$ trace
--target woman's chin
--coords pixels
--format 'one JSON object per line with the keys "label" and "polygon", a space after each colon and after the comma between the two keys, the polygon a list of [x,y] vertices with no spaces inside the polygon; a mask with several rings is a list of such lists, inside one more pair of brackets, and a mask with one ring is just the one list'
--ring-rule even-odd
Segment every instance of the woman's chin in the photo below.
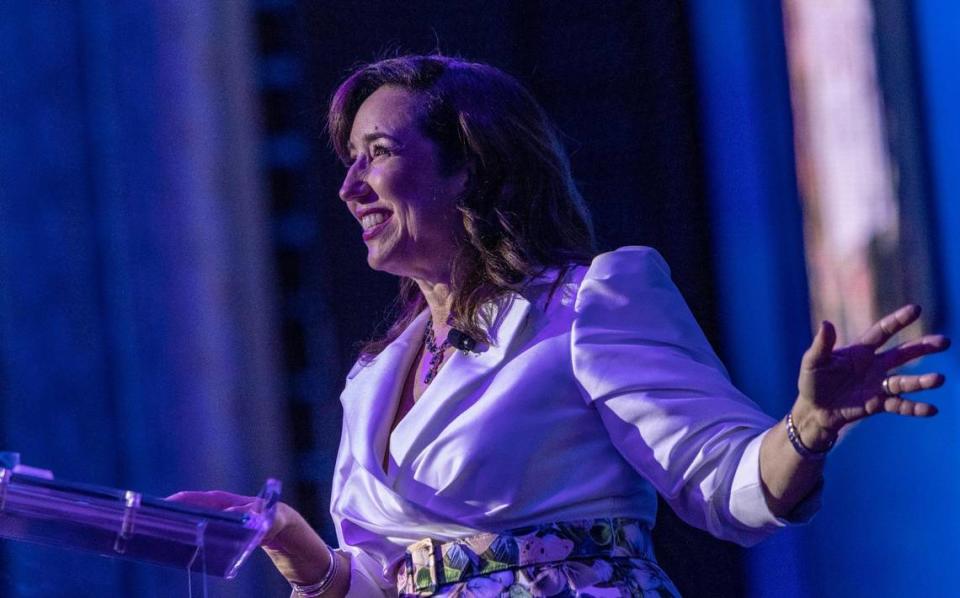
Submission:
{"label": "woman's chin", "polygon": [[368,244],[368,249],[367,262],[370,268],[376,271],[385,272],[391,274],[399,275],[394,266],[393,262],[390,258],[390,254],[379,250],[380,248]]}
{"label": "woman's chin", "polygon": [[400,277],[418,278],[423,276],[423,269],[415,266],[422,264],[422,260],[415,262],[409,259],[409,255],[402,252],[394,250],[386,252],[377,251],[377,248],[368,246],[368,252],[367,261],[370,268],[376,271],[382,272]]}
{"label": "woman's chin", "polygon": [[369,267],[374,270],[378,271],[382,271],[382,262],[379,257],[375,252],[368,250],[367,262]]}

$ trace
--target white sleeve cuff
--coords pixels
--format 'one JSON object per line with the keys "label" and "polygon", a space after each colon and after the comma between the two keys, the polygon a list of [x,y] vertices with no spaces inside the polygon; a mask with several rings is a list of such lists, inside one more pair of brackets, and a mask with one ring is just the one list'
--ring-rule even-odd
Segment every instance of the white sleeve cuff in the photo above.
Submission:
{"label": "white sleeve cuff", "polygon": [[382,574],[379,562],[360,550],[337,550],[346,554],[350,557],[350,585],[345,598],[367,598],[396,596],[397,589],[394,580],[386,580]]}
{"label": "white sleeve cuff", "polygon": [[822,505],[822,480],[813,491],[796,506],[787,517],[781,518],[772,513],[767,503],[760,476],[760,446],[769,429],[750,441],[743,453],[735,473],[731,489],[729,509],[733,518],[746,527],[755,530],[760,536],[757,540],[778,529],[789,525],[808,523]]}

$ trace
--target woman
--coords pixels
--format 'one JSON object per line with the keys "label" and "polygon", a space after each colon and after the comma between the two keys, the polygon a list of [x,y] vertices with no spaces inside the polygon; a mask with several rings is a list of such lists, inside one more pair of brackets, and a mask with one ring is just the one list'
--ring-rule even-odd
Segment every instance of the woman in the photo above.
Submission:
{"label": "woman", "polygon": [[[774,422],[733,387],[671,280],[664,260],[650,248],[625,248],[596,257],[590,222],[554,129],[532,97],[514,79],[491,67],[438,56],[407,56],[361,67],[339,87],[330,106],[329,125],[334,147],[348,167],[339,196],[360,225],[370,267],[400,276],[399,317],[384,337],[367,343],[343,390],[344,425],[330,505],[341,547],[333,551],[292,508],[282,506],[264,548],[299,596],[462,595],[678,595],[653,558],[649,536],[659,491],[683,519],[716,535],[748,546],[788,524],[807,520],[817,505],[824,458],[844,426],[880,411],[930,417],[936,408],[900,395],[941,386],[942,375],[886,375],[890,369],[949,346],[945,337],[933,335],[883,351],[880,346],[920,316],[918,306],[905,306],[877,323],[855,344],[836,350],[834,327],[823,322],[801,364],[796,402],[786,418]],[[222,508],[250,509],[251,499],[215,492],[179,494],[176,498]]]}

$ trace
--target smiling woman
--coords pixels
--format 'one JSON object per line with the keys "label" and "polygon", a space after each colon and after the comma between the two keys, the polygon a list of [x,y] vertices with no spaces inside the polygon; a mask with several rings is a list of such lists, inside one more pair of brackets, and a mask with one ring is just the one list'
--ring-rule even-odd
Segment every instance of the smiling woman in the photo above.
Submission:
{"label": "smiling woman", "polygon": [[[350,167],[340,192],[355,214],[368,214],[354,195],[367,189],[359,183],[365,180],[375,194],[380,181],[360,174],[388,174],[376,164],[398,162],[416,177],[389,177],[405,197],[418,196],[407,212],[421,213],[431,224],[418,219],[410,225],[424,227],[424,245],[454,239],[454,246],[428,252],[437,267],[447,269],[452,287],[450,322],[472,338],[489,341],[481,307],[509,289],[516,290],[546,269],[588,263],[596,252],[590,217],[573,180],[557,131],[533,97],[511,77],[491,66],[436,56],[384,60],[359,69],[340,86],[332,99],[328,119],[331,138],[336,152]],[[398,335],[426,305],[421,286],[403,274],[399,299],[401,316],[383,338],[369,342],[361,353],[368,357],[376,354]],[[448,319],[442,312],[435,322],[443,327]],[[370,260],[375,259],[374,248],[368,242]],[[443,232],[433,233],[430,228],[445,228]]]}
{"label": "smiling woman", "polygon": [[[918,306],[905,306],[875,324],[855,344],[837,349],[833,326],[824,322],[801,363],[795,405],[782,421],[767,416],[731,382],[672,281],[665,261],[650,247],[629,247],[595,256],[591,226],[554,128],[534,100],[514,79],[492,67],[439,56],[407,56],[361,67],[339,87],[328,116],[334,146],[348,167],[339,195],[360,225],[370,266],[401,277],[400,314],[386,335],[366,345],[341,394],[344,422],[330,505],[340,547],[327,546],[298,513],[284,504],[263,546],[298,596],[677,596],[677,589],[656,563],[650,539],[659,492],[683,519],[719,537],[749,546],[787,525],[806,521],[818,507],[824,459],[842,428],[874,413],[933,416],[935,407],[900,395],[942,385],[942,375],[888,375],[888,370],[948,346],[946,338],[934,334],[884,351],[883,344],[919,317]],[[218,493],[181,493],[174,498],[235,510],[249,509],[253,499]]]}
{"label": "smiling woman", "polygon": [[362,227],[362,235],[368,249],[368,262],[372,268],[416,280],[449,280],[451,263],[438,257],[454,255],[462,226],[457,218],[456,199],[465,193],[468,176],[466,164],[450,174],[443,174],[436,145],[421,131],[419,109],[422,100],[414,93],[395,86],[383,86],[368,97],[360,107],[354,119],[348,144],[349,166],[339,194]]}

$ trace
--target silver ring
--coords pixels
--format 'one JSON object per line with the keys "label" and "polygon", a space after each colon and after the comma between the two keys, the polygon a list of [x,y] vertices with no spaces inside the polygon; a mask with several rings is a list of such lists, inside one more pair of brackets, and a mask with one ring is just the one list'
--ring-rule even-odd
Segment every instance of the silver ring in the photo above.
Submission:
{"label": "silver ring", "polygon": [[889,397],[896,396],[896,393],[892,392],[889,387],[890,377],[884,378],[881,384],[882,389],[884,394]]}

